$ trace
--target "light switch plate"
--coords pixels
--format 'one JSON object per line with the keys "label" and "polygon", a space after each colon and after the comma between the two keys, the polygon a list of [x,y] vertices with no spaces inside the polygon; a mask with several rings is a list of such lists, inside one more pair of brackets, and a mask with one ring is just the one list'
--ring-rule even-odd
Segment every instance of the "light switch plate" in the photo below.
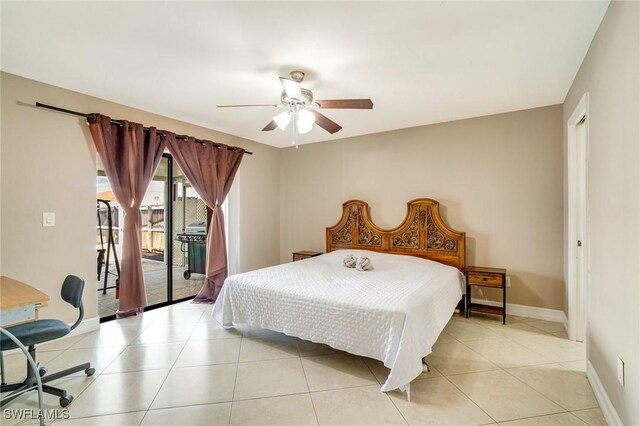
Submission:
{"label": "light switch plate", "polygon": [[508,274],[506,277],[506,287],[511,287],[511,278]]}
{"label": "light switch plate", "polygon": [[55,213],[53,212],[43,212],[43,217],[42,215],[43,223],[43,227],[51,227],[55,226]]}

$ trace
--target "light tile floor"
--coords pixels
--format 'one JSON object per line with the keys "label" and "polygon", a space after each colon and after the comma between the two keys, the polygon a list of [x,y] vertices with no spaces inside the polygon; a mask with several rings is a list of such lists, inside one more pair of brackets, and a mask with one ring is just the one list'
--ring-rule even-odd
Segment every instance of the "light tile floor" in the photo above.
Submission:
{"label": "light tile floor", "polygon": [[[230,331],[222,329],[210,316],[211,306],[182,303],[134,317],[102,324],[101,331],[57,341],[39,348],[39,360],[48,365],[51,372],[89,359],[97,370],[92,378],[81,374],[55,382],[76,396],[69,409],[70,420],[54,420],[55,425],[260,425],[314,425],[318,424],[349,425],[478,425],[499,423],[505,425],[605,425],[604,419],[585,375],[585,350],[584,345],[566,340],[559,324],[510,316],[505,327],[494,317],[475,316],[469,320],[455,315],[443,332],[428,359],[433,368],[412,382],[410,403],[401,392],[382,393],[379,389],[389,371],[378,361],[341,352],[327,346],[304,341],[267,330],[245,327]],[[5,358],[10,381],[20,380],[24,372],[24,361],[18,353]],[[5,408],[35,408],[37,397],[33,394],[18,399]],[[46,396],[46,407],[59,409],[58,398]],[[13,423],[3,418],[2,425]]]}

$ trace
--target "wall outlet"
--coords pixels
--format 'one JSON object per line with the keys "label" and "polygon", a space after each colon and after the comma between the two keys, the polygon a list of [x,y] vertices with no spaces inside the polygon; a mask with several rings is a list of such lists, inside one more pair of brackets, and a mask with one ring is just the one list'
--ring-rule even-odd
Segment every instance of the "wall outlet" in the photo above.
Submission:
{"label": "wall outlet", "polygon": [[623,387],[624,387],[624,362],[621,358],[617,358],[617,372],[618,380]]}
{"label": "wall outlet", "polygon": [[506,287],[511,287],[511,278],[508,274],[506,277]]}
{"label": "wall outlet", "polygon": [[55,226],[55,213],[53,212],[43,212],[42,221],[43,219],[43,227],[51,227]]}

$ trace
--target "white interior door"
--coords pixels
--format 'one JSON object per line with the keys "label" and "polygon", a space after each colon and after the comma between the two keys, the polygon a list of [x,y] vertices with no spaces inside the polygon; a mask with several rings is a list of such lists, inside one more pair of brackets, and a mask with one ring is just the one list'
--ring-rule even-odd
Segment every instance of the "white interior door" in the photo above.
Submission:
{"label": "white interior door", "polygon": [[589,96],[586,92],[576,106],[571,116],[567,122],[567,175],[568,179],[567,222],[567,247],[566,260],[568,308],[568,334],[570,339],[578,341],[588,341],[588,291],[589,281],[588,270],[589,256],[587,194],[588,181],[587,176],[589,127],[588,100]]}
{"label": "white interior door", "polygon": [[586,294],[587,290],[586,281],[586,252],[587,248],[586,221],[586,142],[586,116],[583,116],[576,126],[575,151],[575,192],[575,242],[576,246],[575,255],[576,317],[575,339],[581,342],[585,341],[586,329]]}

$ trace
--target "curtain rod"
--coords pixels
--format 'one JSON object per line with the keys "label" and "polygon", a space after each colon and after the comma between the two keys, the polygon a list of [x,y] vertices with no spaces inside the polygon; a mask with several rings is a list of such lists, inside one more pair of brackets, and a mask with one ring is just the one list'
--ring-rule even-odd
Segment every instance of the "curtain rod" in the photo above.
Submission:
{"label": "curtain rod", "polygon": [[[39,108],[43,108],[56,111],[87,118],[92,120],[96,117],[92,114],[87,114],[67,109],[36,102],[35,106]],[[219,148],[223,146],[222,144],[213,143],[209,141],[194,138],[195,142],[202,143],[212,143],[215,147]],[[186,140],[190,137],[186,135],[176,135],[176,139],[182,140]],[[123,122],[111,119],[111,123],[117,125],[121,126]],[[163,130],[157,130],[157,134],[164,136],[165,134]],[[246,150],[244,154],[253,155],[253,153]],[[237,149],[233,147],[227,146],[228,149],[233,150]],[[144,131],[148,131],[150,129],[144,126]]]}

